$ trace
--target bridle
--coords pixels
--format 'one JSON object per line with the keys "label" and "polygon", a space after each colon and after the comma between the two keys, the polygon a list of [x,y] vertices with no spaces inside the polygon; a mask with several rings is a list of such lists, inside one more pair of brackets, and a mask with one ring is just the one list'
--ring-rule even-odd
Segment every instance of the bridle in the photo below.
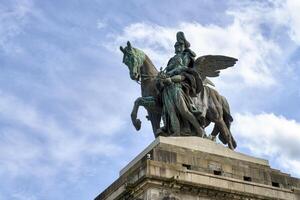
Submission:
{"label": "bridle", "polygon": [[139,84],[141,84],[142,81],[148,80],[152,78],[156,78],[158,76],[156,75],[152,75],[140,74],[139,79],[138,80],[134,80]]}

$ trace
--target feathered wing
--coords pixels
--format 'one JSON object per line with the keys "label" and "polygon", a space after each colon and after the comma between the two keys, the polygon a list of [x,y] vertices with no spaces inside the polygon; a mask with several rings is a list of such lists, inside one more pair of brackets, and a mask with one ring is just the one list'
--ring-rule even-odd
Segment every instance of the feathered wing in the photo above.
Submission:
{"label": "feathered wing", "polygon": [[200,75],[202,79],[203,80],[204,80],[208,77],[218,77],[220,73],[220,70],[230,67],[234,66],[238,59],[231,57],[219,55],[205,55],[207,56],[203,56],[199,57],[195,60],[194,67]]}

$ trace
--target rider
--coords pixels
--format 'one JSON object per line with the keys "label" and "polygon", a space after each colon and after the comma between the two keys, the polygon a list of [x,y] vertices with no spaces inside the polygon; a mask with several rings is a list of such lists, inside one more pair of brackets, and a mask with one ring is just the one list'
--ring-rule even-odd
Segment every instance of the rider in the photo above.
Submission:
{"label": "rider", "polygon": [[[197,94],[197,97],[192,97],[193,102],[193,106],[195,109],[194,113],[197,117],[197,118],[200,122],[201,126],[203,126],[203,128],[206,124],[206,113],[208,106],[207,88],[204,87],[202,91],[200,91],[202,92]],[[178,32],[176,36],[177,40],[178,41],[183,44],[185,48],[183,52],[184,52],[186,58],[185,60],[186,64],[184,64],[190,68],[194,68],[194,63],[196,55],[195,52],[190,49],[190,43],[187,41],[183,32]]]}
{"label": "rider", "polygon": [[163,108],[163,120],[166,127],[168,133],[178,136],[182,133],[186,133],[191,134],[192,130],[194,130],[198,136],[204,137],[204,131],[200,124],[195,116],[196,113],[199,112],[193,104],[192,97],[197,95],[203,88],[202,82],[197,72],[191,68],[195,55],[189,48],[189,43],[185,38],[183,32],[177,32],[177,41],[174,46],[175,48],[175,55],[170,59],[166,68],[165,69],[166,74],[164,75],[168,78],[164,78],[163,81],[159,81],[158,88],[161,92]]}

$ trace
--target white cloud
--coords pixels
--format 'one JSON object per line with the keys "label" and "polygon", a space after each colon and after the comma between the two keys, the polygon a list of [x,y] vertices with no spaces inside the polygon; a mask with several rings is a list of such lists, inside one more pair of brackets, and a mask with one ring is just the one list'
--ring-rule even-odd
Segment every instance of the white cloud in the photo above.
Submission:
{"label": "white cloud", "polygon": [[22,200],[36,200],[38,199],[35,195],[31,194],[27,195],[29,194],[26,194],[26,192],[19,192],[17,193],[13,193],[12,196],[13,199]]}
{"label": "white cloud", "polygon": [[17,44],[10,42],[11,39],[22,32],[22,28],[26,23],[27,17],[33,9],[33,2],[30,0],[20,0],[22,1],[17,1],[12,4],[12,8],[6,7],[9,5],[1,5],[1,2],[0,5],[0,25],[1,23],[0,30],[0,48],[6,52],[17,52],[21,50],[19,46]]}
{"label": "white cloud", "polygon": [[107,25],[104,21],[100,20],[98,20],[97,23],[97,29],[102,29],[106,27]]}
{"label": "white cloud", "polygon": [[300,11],[299,13],[300,7],[300,1],[296,0],[285,0],[277,9],[277,13],[280,13],[276,16],[278,17],[277,19],[281,20],[283,25],[285,25],[288,27],[290,36],[292,40],[296,42],[299,46],[300,44]]}
{"label": "white cloud", "polygon": [[[191,48],[196,52],[198,56],[209,54],[222,54],[235,57],[239,59],[237,66],[233,69],[227,70],[231,72],[221,74],[223,77],[237,80],[241,79],[246,85],[253,86],[259,86],[263,85],[268,86],[275,84],[275,81],[270,69],[270,63],[272,58],[280,52],[279,47],[273,42],[265,38],[251,26],[243,25],[237,17],[233,23],[226,27],[222,27],[215,25],[202,25],[198,23],[182,23],[177,27],[165,27],[153,24],[139,23],[132,24],[125,28],[123,34],[114,36],[114,45],[121,44],[125,44],[125,40],[130,40],[133,45],[145,51],[149,56],[159,67],[161,66],[165,67],[168,60],[173,53],[176,31],[181,30],[185,32],[187,38],[192,44]],[[112,46],[110,43],[108,46]]]}
{"label": "white cloud", "polygon": [[[290,35],[291,39],[297,42],[300,41],[300,15],[298,11],[300,6],[299,1],[293,0],[285,1],[272,1],[260,2],[246,1],[242,3],[238,2],[232,2],[232,6],[227,12],[228,16],[233,16],[232,22],[225,26],[221,26],[212,24],[207,25],[203,25],[196,22],[183,22],[176,26],[169,27],[141,22],[131,24],[125,27],[122,33],[108,36],[114,41],[104,45],[108,47],[124,45],[128,39],[133,45],[145,51],[154,62],[158,68],[165,67],[168,60],[172,55],[176,32],[180,30],[185,31],[187,39],[192,43],[191,49],[196,52],[198,56],[209,54],[222,54],[235,57],[239,59],[237,65],[233,68],[225,70],[221,73],[221,77],[215,81],[222,87],[225,85],[233,87],[237,85],[241,86],[262,87],[266,88],[276,85],[280,77],[287,69],[292,70],[287,66],[282,64],[295,49],[289,42],[283,43],[277,40],[286,33]],[[265,35],[267,27],[268,34]]]}
{"label": "white cloud", "polygon": [[253,154],[260,157],[265,157],[269,159],[275,160],[276,164],[281,167],[298,176],[300,176],[300,154],[299,156],[300,148],[300,123],[294,120],[288,119],[282,116],[277,116],[271,113],[266,113],[255,115],[247,113],[248,114],[236,114],[234,117],[235,121],[232,127],[232,131],[236,136],[238,138],[239,146],[247,149]]}
{"label": "white cloud", "polygon": [[277,19],[281,21],[282,23],[288,27],[290,36],[292,40],[294,40],[299,46],[300,42],[300,11],[299,13],[300,7],[300,1],[296,0],[285,0],[284,3],[280,4],[278,3],[279,5],[276,10],[278,14],[277,15]]}
{"label": "white cloud", "polygon": [[42,157],[42,152],[40,148],[36,145],[36,141],[30,141],[28,137],[20,132],[13,129],[5,129],[1,128],[1,136],[0,143],[1,147],[0,154],[0,160],[1,165],[0,174],[9,174],[12,178],[20,174],[20,170],[27,171],[31,169],[33,164],[32,161]]}
{"label": "white cloud", "polygon": [[[86,164],[85,161],[86,157],[93,158],[91,157],[112,156],[121,152],[122,148],[101,133],[105,131],[109,134],[113,131],[116,131],[118,126],[112,128],[99,125],[97,133],[87,131],[83,131],[75,127],[62,126],[58,119],[53,118],[50,114],[46,114],[29,104],[14,96],[2,92],[0,95],[0,117],[2,122],[7,122],[11,125],[3,125],[0,129],[0,147],[0,160],[1,165],[0,174],[10,177],[21,176],[32,176],[46,179],[60,172],[61,168],[70,169],[74,169],[75,171],[69,170],[71,176],[79,173],[82,166]],[[99,121],[100,124],[104,122]],[[79,124],[82,122],[76,122]]]}

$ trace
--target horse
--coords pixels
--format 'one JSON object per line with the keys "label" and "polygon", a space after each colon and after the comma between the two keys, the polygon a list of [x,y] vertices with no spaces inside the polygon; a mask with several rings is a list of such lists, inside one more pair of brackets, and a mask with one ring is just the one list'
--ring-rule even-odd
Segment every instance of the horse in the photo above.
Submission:
{"label": "horse", "polygon": [[[156,79],[159,72],[158,71],[150,59],[142,50],[132,47],[129,41],[124,49],[121,45],[120,49],[123,54],[123,62],[129,69],[130,78],[136,82],[140,83],[142,96],[136,99],[131,114],[131,119],[136,130],[140,130],[141,126],[141,121],[137,117],[139,107],[142,106],[147,110],[148,114],[147,119],[150,120],[155,138],[159,136],[158,131],[160,128],[160,124],[162,113],[162,106],[160,102],[160,95],[156,88]],[[204,85],[205,90],[207,91],[208,101],[208,106],[205,118],[205,122],[204,126],[207,127],[212,122],[215,124],[211,134],[213,140],[218,135],[220,140],[225,144],[227,144],[230,149],[236,148],[236,143],[230,131],[230,125],[233,119],[230,114],[230,110],[229,105],[225,97],[221,96],[216,90],[208,86]],[[200,94],[197,98],[201,98]]]}
{"label": "horse", "polygon": [[156,88],[156,83],[155,79],[158,75],[158,71],[155,67],[152,62],[147,55],[142,52],[142,51],[132,47],[130,43],[129,41],[126,48],[119,47],[124,54],[123,61],[128,67],[130,74],[131,79],[139,82],[140,80],[142,98],[141,96],[135,100],[133,109],[131,113],[131,119],[134,126],[136,130],[140,130],[141,126],[141,121],[137,117],[138,110],[141,105],[146,109],[148,114],[147,119],[150,120],[155,138],[158,137],[157,131],[160,127],[160,124],[162,112],[162,107],[159,102],[158,92]]}

